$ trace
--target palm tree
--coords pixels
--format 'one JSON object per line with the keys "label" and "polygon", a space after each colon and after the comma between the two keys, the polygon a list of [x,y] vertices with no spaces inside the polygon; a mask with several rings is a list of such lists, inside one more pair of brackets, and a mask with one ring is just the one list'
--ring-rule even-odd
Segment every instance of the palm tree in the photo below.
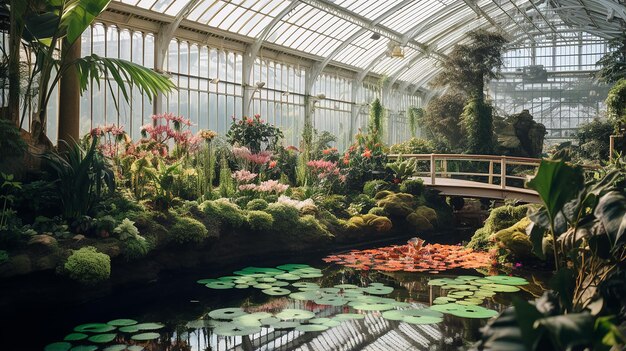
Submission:
{"label": "palm tree", "polygon": [[[94,54],[76,59],[69,57],[65,54],[80,38],[82,34],[109,4],[111,0],[0,0],[0,4],[11,11],[13,23],[10,24],[15,29],[12,34],[19,36],[19,40],[11,40],[12,44],[23,45],[37,57],[29,79],[38,89],[36,97],[37,101],[31,127],[34,140],[40,141],[44,140],[47,120],[46,110],[54,89],[68,70],[75,69],[78,73],[81,93],[86,90],[90,81],[96,81],[99,86],[101,76],[110,77],[116,82],[126,101],[129,100],[128,89],[136,87],[150,98],[161,92],[170,92],[175,86],[167,77],[142,66],[126,60],[102,57]],[[22,125],[28,104],[25,103],[20,125]],[[110,81],[105,80],[111,89]]]}

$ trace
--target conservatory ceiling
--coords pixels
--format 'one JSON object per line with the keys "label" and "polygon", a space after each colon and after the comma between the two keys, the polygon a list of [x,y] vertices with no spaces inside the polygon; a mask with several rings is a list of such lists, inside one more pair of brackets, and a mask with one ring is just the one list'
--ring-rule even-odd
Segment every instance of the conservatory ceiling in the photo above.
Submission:
{"label": "conservatory ceiling", "polygon": [[317,60],[313,70],[313,78],[329,64],[348,68],[357,72],[356,79],[362,79],[369,73],[389,76],[391,81],[415,89],[423,86],[436,75],[438,62],[452,49],[453,45],[463,41],[467,32],[479,28],[496,30],[506,34],[512,41],[523,40],[533,41],[536,36],[559,36],[562,31],[582,30],[605,38],[616,37],[622,30],[626,16],[626,7],[618,0],[553,0],[549,1],[509,0],[198,0],[115,0],[109,8],[172,24],[169,29],[179,26],[224,34],[232,33],[233,38],[248,43],[248,55],[256,58],[263,45],[288,53]]}

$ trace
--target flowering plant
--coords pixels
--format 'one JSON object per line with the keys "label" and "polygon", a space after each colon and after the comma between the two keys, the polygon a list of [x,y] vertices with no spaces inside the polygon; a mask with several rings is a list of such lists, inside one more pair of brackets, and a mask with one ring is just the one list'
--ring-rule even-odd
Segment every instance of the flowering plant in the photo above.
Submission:
{"label": "flowering plant", "polygon": [[237,144],[248,148],[254,153],[259,153],[263,147],[268,150],[275,150],[279,140],[284,137],[280,129],[267,123],[259,117],[261,116],[257,114],[252,118],[244,116],[241,120],[237,120],[234,116],[232,119],[233,121],[229,130],[226,135],[228,141],[233,145]]}
{"label": "flowering plant", "polygon": [[248,183],[252,181],[256,178],[258,174],[245,170],[240,170],[233,173],[232,172],[232,177],[239,183]]}
{"label": "flowering plant", "polygon": [[276,180],[268,180],[257,184],[242,184],[237,188],[241,191],[251,191],[268,194],[273,194],[271,193],[279,194],[285,192],[289,187],[289,185],[280,183]]}
{"label": "flowering plant", "polygon": [[319,160],[314,160],[307,162],[307,165],[313,174],[316,175],[316,178],[319,185],[326,188],[329,192],[339,189],[335,189],[340,183],[344,183],[346,180],[346,176],[341,171],[336,162],[326,161],[321,159]]}
{"label": "flowering plant", "polygon": [[374,138],[364,134],[359,130],[355,137],[355,142],[347,150],[342,159],[340,164],[347,169],[347,179],[348,187],[352,189],[358,190],[362,189],[364,183],[373,178],[375,174],[384,172],[386,167],[387,159],[386,155],[383,150],[383,145]]}
{"label": "flowering plant", "polygon": [[106,156],[112,158],[118,156],[121,152],[126,150],[127,148],[121,145],[123,142],[125,146],[133,142],[125,131],[123,126],[120,126],[113,124],[108,125],[98,126],[90,130],[89,135],[93,138],[97,138],[99,143],[98,149]]}
{"label": "flowering plant", "polygon": [[[200,134],[194,135],[188,128],[192,125],[190,120],[180,116],[176,116],[171,113],[166,113],[151,116],[153,123],[145,125],[141,127],[141,134],[144,139],[143,143],[151,144],[153,149],[159,150],[160,155],[167,154],[168,148],[171,141],[175,142],[175,156],[180,156],[192,151],[196,151],[199,147],[202,140],[208,140]],[[205,136],[209,136],[211,131],[207,131]]]}

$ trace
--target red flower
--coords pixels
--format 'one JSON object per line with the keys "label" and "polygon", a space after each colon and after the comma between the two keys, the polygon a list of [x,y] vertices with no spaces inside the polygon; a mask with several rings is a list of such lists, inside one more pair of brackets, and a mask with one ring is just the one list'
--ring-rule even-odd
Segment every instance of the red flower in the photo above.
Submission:
{"label": "red flower", "polygon": [[367,158],[371,158],[372,154],[371,156],[371,151],[367,148],[366,148],[362,155],[363,157]]}
{"label": "red flower", "polygon": [[402,180],[398,178],[394,178],[393,181],[394,184],[399,184],[401,181]]}
{"label": "red flower", "polygon": [[274,160],[270,162],[269,163],[269,169],[274,169],[272,168],[276,167],[277,163],[278,162]]}

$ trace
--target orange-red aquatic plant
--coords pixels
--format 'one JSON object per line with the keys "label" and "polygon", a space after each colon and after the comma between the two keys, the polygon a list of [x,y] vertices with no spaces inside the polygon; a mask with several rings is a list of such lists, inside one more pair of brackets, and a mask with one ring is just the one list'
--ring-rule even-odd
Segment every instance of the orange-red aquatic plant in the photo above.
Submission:
{"label": "orange-red aquatic plant", "polygon": [[487,252],[476,251],[461,246],[437,244],[425,244],[423,239],[413,238],[405,245],[396,245],[374,249],[360,250],[354,250],[346,254],[332,255],[322,259],[326,262],[331,262],[362,270],[397,271],[438,273],[445,270],[457,268],[473,269],[490,267],[490,258]]}

